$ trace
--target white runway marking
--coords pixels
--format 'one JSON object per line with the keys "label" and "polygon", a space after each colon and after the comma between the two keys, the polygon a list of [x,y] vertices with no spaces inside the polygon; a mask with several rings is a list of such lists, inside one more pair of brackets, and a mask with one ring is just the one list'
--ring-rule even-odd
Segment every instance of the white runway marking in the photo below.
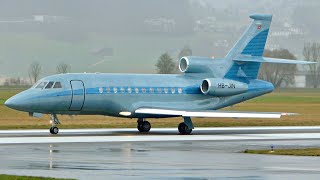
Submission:
{"label": "white runway marking", "polygon": [[298,139],[320,139],[320,134],[316,133],[303,133],[299,134],[262,134],[254,135],[256,134],[244,135],[183,135],[165,135],[167,136],[159,135],[137,136],[83,136],[61,137],[57,136],[53,137],[26,137],[0,138],[0,144],[17,144],[50,143],[75,143],[104,142],[135,142],[160,141],[158,142],[165,141],[212,141],[235,140],[278,140],[282,139],[288,140],[293,139],[297,140]]}
{"label": "white runway marking", "polygon": [[[278,132],[285,131],[307,131],[311,130],[320,132],[320,126],[270,126],[264,127],[258,126],[260,127],[224,127],[202,128],[196,128],[195,131],[211,131],[215,132],[228,131],[243,131],[247,132],[254,131],[280,131]],[[111,128],[107,129],[60,129],[59,133],[91,133],[102,133],[123,132],[137,132],[137,128],[116,128],[110,129]],[[0,130],[0,135],[3,134],[41,134],[46,133],[46,134],[50,131],[46,129],[42,129],[38,130],[39,129],[35,130]],[[176,128],[152,128],[151,132],[178,132]]]}
{"label": "white runway marking", "polygon": [[[48,130],[0,130],[0,144],[18,144],[41,143],[75,143],[106,142],[138,142],[159,141],[157,142],[166,141],[214,141],[247,140],[283,140],[316,139],[320,139],[320,133],[314,133],[314,131],[320,131],[320,127],[243,127],[239,128],[197,128],[194,133],[194,135],[179,135],[176,129],[174,128],[154,128],[150,134],[138,134],[136,128],[124,129],[61,129],[60,134],[50,136]],[[203,131],[212,131],[212,134],[196,135],[196,133]],[[283,133],[286,131],[296,131],[301,133]],[[153,134],[151,133],[171,133],[171,134]],[[213,134],[218,132],[224,132],[224,134]],[[97,133],[103,133],[98,137]],[[311,133],[301,131],[312,131]],[[177,133],[177,135],[171,135],[173,133]],[[237,133],[229,133],[234,131]],[[18,136],[20,137],[13,137]]]}

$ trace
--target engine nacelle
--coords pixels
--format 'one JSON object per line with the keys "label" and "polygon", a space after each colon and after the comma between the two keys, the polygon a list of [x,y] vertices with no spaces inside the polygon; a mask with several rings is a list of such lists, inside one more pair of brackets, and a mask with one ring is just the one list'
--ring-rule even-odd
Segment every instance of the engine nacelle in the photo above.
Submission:
{"label": "engine nacelle", "polygon": [[189,56],[187,57],[182,57],[179,62],[179,70],[184,73],[205,73],[213,71],[209,68],[213,65],[213,59],[204,57],[195,57]]}
{"label": "engine nacelle", "polygon": [[247,92],[248,90],[248,84],[237,81],[227,79],[217,78],[208,78],[210,79],[205,79],[203,80],[200,88],[202,93],[207,95],[218,96],[228,96],[235,95]]}

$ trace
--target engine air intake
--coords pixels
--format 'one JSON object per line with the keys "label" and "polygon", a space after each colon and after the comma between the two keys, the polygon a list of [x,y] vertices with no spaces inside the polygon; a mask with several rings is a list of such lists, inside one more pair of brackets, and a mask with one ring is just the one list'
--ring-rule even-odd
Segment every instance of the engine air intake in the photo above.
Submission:
{"label": "engine air intake", "polygon": [[189,65],[189,61],[186,57],[182,57],[180,60],[179,65],[179,70],[182,72],[184,72],[188,69]]}

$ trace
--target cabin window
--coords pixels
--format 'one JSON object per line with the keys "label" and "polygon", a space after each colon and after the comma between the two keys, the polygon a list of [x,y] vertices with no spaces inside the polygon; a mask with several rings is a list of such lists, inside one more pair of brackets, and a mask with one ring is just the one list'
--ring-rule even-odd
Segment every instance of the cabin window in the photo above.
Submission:
{"label": "cabin window", "polygon": [[164,88],[164,91],[167,95],[168,92],[168,88]]}
{"label": "cabin window", "polygon": [[182,92],[182,88],[178,88],[178,93],[181,94]]}
{"label": "cabin window", "polygon": [[162,93],[162,89],[161,88],[157,88],[157,92],[160,93]]}
{"label": "cabin window", "polygon": [[45,87],[47,83],[48,82],[41,82],[35,87],[37,88],[41,88],[41,89]]}
{"label": "cabin window", "polygon": [[101,86],[99,89],[99,93],[103,93],[103,88]]}
{"label": "cabin window", "polygon": [[116,92],[118,91],[116,87],[114,87],[113,90],[114,93],[118,93]]}
{"label": "cabin window", "polygon": [[110,91],[110,87],[107,87],[106,90],[107,93],[110,93],[111,89]]}
{"label": "cabin window", "polygon": [[127,89],[128,93],[132,93],[132,90],[129,86]]}
{"label": "cabin window", "polygon": [[135,88],[135,93],[139,93],[139,89],[137,88]]}
{"label": "cabin window", "polygon": [[122,93],[126,92],[125,91],[125,90],[122,86],[120,89],[121,94]]}
{"label": "cabin window", "polygon": [[146,88],[142,88],[142,93],[146,93]]}
{"label": "cabin window", "polygon": [[149,88],[150,93],[154,93],[154,88]]}
{"label": "cabin window", "polygon": [[54,83],[55,82],[51,81],[46,85],[45,89],[49,89],[52,88],[52,87]]}
{"label": "cabin window", "polygon": [[171,88],[172,95],[173,94],[175,93],[175,88]]}
{"label": "cabin window", "polygon": [[54,86],[52,87],[55,88],[62,88],[61,82],[55,82]]}

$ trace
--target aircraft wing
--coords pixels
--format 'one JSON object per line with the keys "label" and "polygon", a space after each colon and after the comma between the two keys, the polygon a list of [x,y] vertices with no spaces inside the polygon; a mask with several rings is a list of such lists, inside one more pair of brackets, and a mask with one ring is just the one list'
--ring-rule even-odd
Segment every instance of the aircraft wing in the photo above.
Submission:
{"label": "aircraft wing", "polygon": [[271,112],[255,112],[235,111],[226,111],[214,110],[208,111],[210,110],[196,111],[185,111],[181,110],[165,109],[145,108],[140,108],[134,111],[137,114],[162,115],[174,116],[191,117],[206,117],[227,118],[279,118],[284,115],[295,115],[295,113],[291,113]]}

